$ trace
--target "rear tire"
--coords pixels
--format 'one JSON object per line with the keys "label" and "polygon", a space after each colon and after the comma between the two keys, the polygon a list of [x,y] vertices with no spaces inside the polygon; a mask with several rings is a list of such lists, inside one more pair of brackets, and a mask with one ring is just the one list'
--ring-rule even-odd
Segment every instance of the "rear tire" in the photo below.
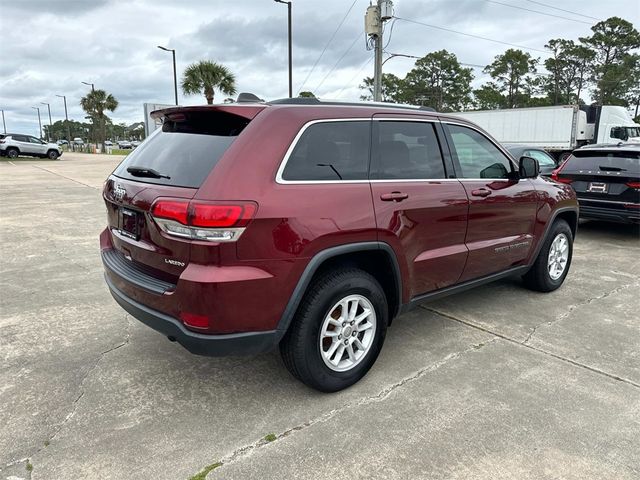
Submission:
{"label": "rear tire", "polygon": [[573,248],[573,234],[567,222],[562,219],[558,219],[553,224],[534,263],[529,271],[522,277],[525,284],[529,289],[542,292],[549,292],[555,290],[561,286],[567,275],[571,264]]}
{"label": "rear tire", "polygon": [[565,162],[568,157],[571,156],[572,152],[570,151],[565,151],[567,152],[562,152],[558,157],[558,165],[560,165]]}
{"label": "rear tire", "polygon": [[47,157],[52,160],[56,160],[57,159],[59,155],[57,151],[53,150],[49,150],[47,154]]}
{"label": "rear tire", "polygon": [[352,267],[326,272],[312,283],[305,294],[290,328],[280,344],[280,351],[285,365],[292,375],[310,387],[323,392],[335,392],[351,386],[362,378],[374,363],[383,345],[388,321],[388,311],[387,302],[383,289],[374,277],[363,271]]}
{"label": "rear tire", "polygon": [[8,158],[14,159],[18,157],[19,156],[19,152],[18,150],[14,148],[9,148],[11,149],[7,149],[6,154]]}

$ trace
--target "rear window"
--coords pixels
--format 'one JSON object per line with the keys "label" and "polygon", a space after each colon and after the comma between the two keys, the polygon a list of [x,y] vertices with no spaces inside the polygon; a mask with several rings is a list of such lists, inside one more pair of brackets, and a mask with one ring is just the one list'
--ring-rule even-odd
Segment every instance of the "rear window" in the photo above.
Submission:
{"label": "rear window", "polygon": [[381,179],[438,179],[445,178],[444,166],[439,144],[432,124],[427,122],[391,121],[383,121],[378,123],[378,144],[373,157],[374,163],[374,177]]}
{"label": "rear window", "polygon": [[562,172],[596,171],[620,171],[635,175],[640,175],[640,151],[628,151],[604,152],[590,152],[586,151],[580,152],[575,152],[568,160]]}
{"label": "rear window", "polygon": [[339,122],[320,122],[308,126],[300,137],[289,157],[282,175],[283,180],[296,181],[320,181],[363,180],[368,178],[368,169],[370,134],[370,121],[341,121]]}
{"label": "rear window", "polygon": [[[194,112],[174,114],[171,119],[165,119],[161,129],[157,130],[130,154],[123,161],[113,173],[118,177],[148,183],[185,187],[198,188],[229,147],[249,122],[248,119],[224,112]],[[127,169],[132,168],[155,170],[163,178],[156,178],[131,174]]]}

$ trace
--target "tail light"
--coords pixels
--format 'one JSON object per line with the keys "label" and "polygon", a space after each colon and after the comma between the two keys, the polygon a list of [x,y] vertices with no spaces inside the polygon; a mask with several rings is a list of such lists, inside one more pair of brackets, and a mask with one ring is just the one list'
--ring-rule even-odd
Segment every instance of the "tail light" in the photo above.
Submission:
{"label": "tail light", "polygon": [[236,242],[249,223],[254,217],[258,206],[253,202],[226,202],[210,203],[165,199],[158,199],[151,208],[151,215],[163,231],[169,235],[196,240],[215,242]]}
{"label": "tail light", "polygon": [[636,182],[632,181],[631,182],[627,182],[626,185],[631,188],[638,189],[640,189],[640,182]]}
{"label": "tail light", "polygon": [[559,177],[559,175],[567,163],[566,159],[559,167],[552,171],[551,175],[551,179],[552,179],[557,182],[565,184],[571,184],[573,180],[572,179],[564,178]]}

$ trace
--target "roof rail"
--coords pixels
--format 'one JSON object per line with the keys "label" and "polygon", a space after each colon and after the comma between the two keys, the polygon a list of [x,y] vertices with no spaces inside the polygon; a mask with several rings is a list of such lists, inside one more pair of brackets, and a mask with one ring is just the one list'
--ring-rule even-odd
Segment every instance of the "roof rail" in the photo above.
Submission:
{"label": "roof rail", "polygon": [[271,105],[316,105],[339,106],[379,107],[387,108],[436,112],[432,107],[390,103],[384,102],[351,102],[335,100],[321,100],[317,98],[307,97],[300,97],[296,98],[287,98],[272,100],[265,103]]}

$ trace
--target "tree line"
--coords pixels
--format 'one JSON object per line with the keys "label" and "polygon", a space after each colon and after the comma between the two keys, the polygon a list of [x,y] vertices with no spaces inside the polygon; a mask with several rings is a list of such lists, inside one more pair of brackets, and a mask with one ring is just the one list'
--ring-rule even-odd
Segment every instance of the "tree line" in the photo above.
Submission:
{"label": "tree line", "polygon": [[[56,139],[66,138],[69,142],[74,138],[78,137],[91,140],[97,143],[101,143],[108,139],[124,138],[140,140],[144,138],[144,126],[142,122],[127,126],[123,123],[115,124],[106,112],[114,112],[119,104],[118,100],[111,94],[104,90],[92,88],[91,92],[81,98],[80,105],[86,114],[85,119],[90,122],[80,122],[73,120],[65,120],[57,121],[50,126],[45,124],[45,137]],[[181,83],[182,93],[189,94],[203,93],[208,105],[213,103],[215,88],[227,95],[232,95],[236,93],[235,76],[226,67],[211,61],[204,60],[190,65],[185,69]]]}
{"label": "tree line", "polygon": [[[552,55],[543,61],[520,49],[507,49],[482,70],[492,78],[478,88],[472,88],[473,70],[460,63],[455,54],[444,50],[429,53],[416,61],[414,67],[402,78],[392,74],[382,74],[382,101],[429,106],[443,112],[473,109],[492,109],[584,103],[583,95],[588,92],[596,104],[619,105],[634,108],[636,117],[640,106],[640,55],[633,50],[640,48],[640,34],[630,22],[618,17],[611,17],[592,26],[590,36],[581,37],[578,42],[560,38],[549,40],[545,47]],[[372,100],[373,78],[367,77],[359,87],[367,92],[360,99]],[[548,73],[538,73],[541,64]]]}

